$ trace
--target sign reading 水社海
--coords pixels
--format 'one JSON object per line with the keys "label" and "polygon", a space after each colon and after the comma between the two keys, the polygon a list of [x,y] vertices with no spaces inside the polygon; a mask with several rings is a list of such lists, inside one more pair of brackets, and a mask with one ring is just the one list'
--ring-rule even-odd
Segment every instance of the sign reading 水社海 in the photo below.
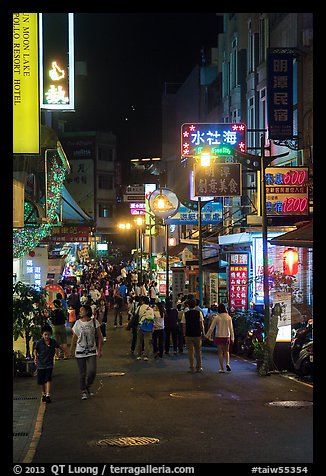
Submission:
{"label": "sign reading \u6c34\u793e\u6d77", "polygon": [[309,176],[308,171],[308,167],[267,167],[265,171],[266,199],[266,212],[268,216],[293,215],[307,215],[309,211],[308,182]]}
{"label": "sign reading \u6c34\u793e\u6d77", "polygon": [[240,196],[242,192],[241,181],[241,164],[237,163],[214,163],[209,166],[205,167],[195,165],[195,196],[220,197]]}
{"label": "sign reading \u6c34\u793e\u6d77", "polygon": [[232,155],[232,150],[235,149],[245,153],[246,149],[246,142],[245,138],[246,128],[245,124],[229,123],[186,123],[181,126],[181,153],[182,157],[192,157],[200,155],[204,151],[209,152],[211,156],[227,156]]}
{"label": "sign reading \u6c34\u793e\u6d77", "polygon": [[40,150],[40,122],[39,99],[38,45],[38,13],[13,13],[13,154],[39,154]]}

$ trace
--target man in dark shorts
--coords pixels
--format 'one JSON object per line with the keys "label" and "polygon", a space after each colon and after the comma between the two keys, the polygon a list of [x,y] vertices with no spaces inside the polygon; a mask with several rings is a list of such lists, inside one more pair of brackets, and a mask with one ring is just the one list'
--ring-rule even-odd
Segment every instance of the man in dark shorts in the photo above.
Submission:
{"label": "man in dark shorts", "polygon": [[42,402],[51,403],[51,396],[50,392],[51,388],[52,375],[54,364],[54,357],[57,349],[62,348],[62,347],[56,340],[51,338],[52,330],[51,325],[45,325],[42,329],[42,337],[36,344],[33,351],[35,364],[37,369],[37,383],[41,385],[42,393]]}

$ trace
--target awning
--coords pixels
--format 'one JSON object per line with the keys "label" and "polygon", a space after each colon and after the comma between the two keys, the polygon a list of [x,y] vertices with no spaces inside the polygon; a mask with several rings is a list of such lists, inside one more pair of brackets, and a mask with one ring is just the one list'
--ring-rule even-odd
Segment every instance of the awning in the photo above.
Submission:
{"label": "awning", "polygon": [[80,223],[85,223],[85,222],[89,223],[93,221],[92,217],[89,216],[78,204],[73,198],[68,191],[64,185],[62,191],[62,209],[63,221],[72,221]]}
{"label": "awning", "polygon": [[273,238],[269,240],[269,243],[273,245],[286,246],[302,247],[309,248],[313,248],[313,220],[307,224],[302,226],[301,226],[295,230],[286,233]]}

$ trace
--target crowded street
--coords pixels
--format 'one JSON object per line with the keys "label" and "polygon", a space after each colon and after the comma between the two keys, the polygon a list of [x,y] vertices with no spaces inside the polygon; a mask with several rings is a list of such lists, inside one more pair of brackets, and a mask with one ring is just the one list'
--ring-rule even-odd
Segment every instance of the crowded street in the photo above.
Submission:
{"label": "crowded street", "polygon": [[[232,372],[219,374],[215,348],[203,346],[203,372],[189,374],[187,354],[164,355],[163,359],[150,358],[148,362],[138,361],[130,352],[130,332],[126,331],[126,312],[123,317],[123,327],[114,328],[114,316],[111,310],[108,320],[107,339],[103,347],[103,357],[98,359],[97,374],[94,384],[94,395],[85,401],[81,401],[78,383],[78,371],[75,359],[56,361],[53,375],[53,398],[51,404],[42,404],[39,399],[39,391],[33,377],[25,383],[21,378],[14,382],[14,397],[38,396],[37,402],[30,400],[13,403],[24,405],[46,406],[41,421],[27,422],[29,446],[22,447],[23,436],[14,440],[14,462],[39,463],[145,463],[178,464],[186,467],[194,463],[292,463],[312,463],[312,437],[313,387],[283,374],[274,374],[264,378],[259,377],[254,362],[231,355]],[[155,438],[155,443],[143,445],[109,445],[106,440],[116,438],[136,438]]]}
{"label": "crowded street", "polygon": [[314,445],[314,418],[319,397],[314,338],[319,338],[319,315],[314,328],[313,149],[313,13],[159,12],[7,13],[13,49],[12,69],[13,119],[12,321],[8,344],[13,376],[13,451],[8,474],[107,474],[197,473],[204,464],[226,465],[235,464],[238,474],[269,473],[312,473],[317,461]]}

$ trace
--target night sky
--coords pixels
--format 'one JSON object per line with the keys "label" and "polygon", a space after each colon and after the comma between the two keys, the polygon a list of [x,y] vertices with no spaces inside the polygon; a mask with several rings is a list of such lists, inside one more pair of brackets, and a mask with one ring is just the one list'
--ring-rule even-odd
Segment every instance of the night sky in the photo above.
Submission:
{"label": "night sky", "polygon": [[75,61],[87,61],[87,76],[77,76],[75,86],[75,113],[68,112],[59,114],[62,119],[66,120],[65,131],[99,130],[105,132],[110,131],[117,135],[118,155],[119,160],[126,161],[133,157],[161,156],[161,99],[165,83],[182,83],[201,60],[201,49],[216,48],[222,21],[215,13],[75,13]]}

